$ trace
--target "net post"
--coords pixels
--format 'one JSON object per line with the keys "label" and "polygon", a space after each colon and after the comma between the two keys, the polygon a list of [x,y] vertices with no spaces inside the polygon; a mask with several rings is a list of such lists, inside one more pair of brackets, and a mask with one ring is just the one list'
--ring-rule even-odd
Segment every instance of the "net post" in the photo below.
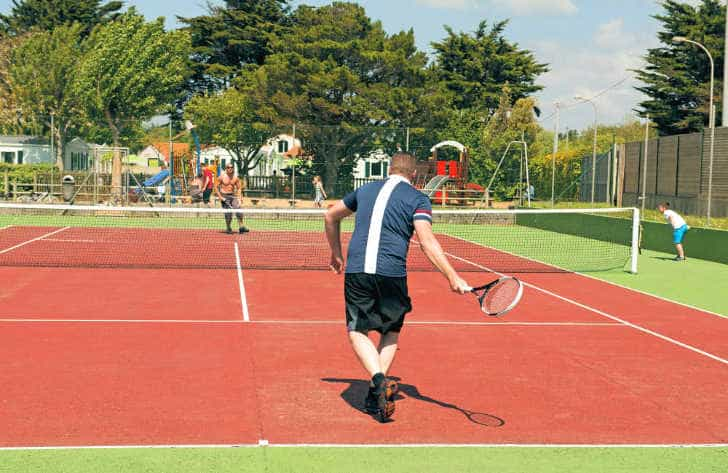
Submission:
{"label": "net post", "polygon": [[633,208],[632,225],[631,257],[631,263],[630,272],[633,274],[637,274],[638,270],[639,236],[640,226],[640,210],[637,208]]}

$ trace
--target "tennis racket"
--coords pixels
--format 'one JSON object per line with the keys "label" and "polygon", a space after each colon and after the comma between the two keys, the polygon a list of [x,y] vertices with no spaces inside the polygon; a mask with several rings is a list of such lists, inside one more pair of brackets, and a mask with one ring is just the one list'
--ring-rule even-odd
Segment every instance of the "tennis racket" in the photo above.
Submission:
{"label": "tennis racket", "polygon": [[523,285],[518,279],[511,277],[501,277],[501,278],[479,287],[470,288],[470,292],[476,296],[483,312],[490,316],[501,316],[512,310],[519,302],[523,293]]}

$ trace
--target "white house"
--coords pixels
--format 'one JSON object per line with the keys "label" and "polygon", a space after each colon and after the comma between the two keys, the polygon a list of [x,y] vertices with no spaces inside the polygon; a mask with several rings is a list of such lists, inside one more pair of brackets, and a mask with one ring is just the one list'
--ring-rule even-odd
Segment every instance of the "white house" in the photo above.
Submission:
{"label": "white house", "polygon": [[50,145],[47,138],[43,137],[23,136],[25,135],[13,136],[0,135],[0,162],[12,164],[38,164],[45,163],[52,164],[54,161],[50,151]]}
{"label": "white house", "polygon": [[381,149],[370,152],[367,156],[359,156],[353,171],[354,178],[361,179],[383,179],[388,177],[391,157],[382,150]]}
{"label": "white house", "polygon": [[301,148],[302,144],[301,140],[287,134],[281,134],[269,139],[260,151],[264,155],[255,171],[255,175],[273,175],[273,172],[280,173],[282,169],[288,168],[287,160],[284,154],[292,150],[297,147]]}
{"label": "white house", "polygon": [[128,154],[128,148],[117,148],[85,142],[83,139],[76,137],[65,145],[64,154],[64,169],[70,171],[83,171],[95,169],[99,172],[106,173],[110,173],[111,171],[113,157],[115,152],[121,152],[122,162],[126,163],[126,157]]}

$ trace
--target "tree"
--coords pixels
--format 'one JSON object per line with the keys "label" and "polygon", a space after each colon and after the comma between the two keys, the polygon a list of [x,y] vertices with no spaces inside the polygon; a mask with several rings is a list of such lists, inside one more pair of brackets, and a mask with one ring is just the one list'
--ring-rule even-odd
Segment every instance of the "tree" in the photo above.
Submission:
{"label": "tree", "polygon": [[82,26],[77,23],[66,26],[58,26],[52,31],[39,31],[30,35],[12,51],[8,77],[9,86],[12,90],[17,109],[25,116],[33,116],[50,130],[52,115],[54,119],[54,140],[57,144],[56,151],[56,162],[59,169],[63,170],[63,148],[68,131],[74,125],[80,124],[76,118],[79,114],[78,97],[73,88],[73,80],[82,55],[81,42]]}
{"label": "tree", "polygon": [[483,20],[474,34],[454,32],[451,28],[446,26],[447,37],[443,41],[431,43],[436,55],[434,67],[438,74],[439,78],[454,95],[454,107],[458,109],[475,109],[493,112],[498,107],[503,86],[508,84],[512,104],[542,89],[535,82],[539,75],[548,71],[547,65],[538,63],[530,51],[519,49],[518,45],[507,40],[503,33],[508,22],[502,21],[494,24],[489,28],[487,22]]}
{"label": "tree", "polygon": [[203,142],[214,144],[226,150],[230,153],[237,168],[238,175],[244,178],[249,171],[257,167],[263,157],[260,149],[274,134],[272,127],[259,121],[250,98],[235,88],[231,88],[226,91],[205,96],[196,96],[187,105],[185,111],[186,117],[195,124],[197,133]]}
{"label": "tree", "polygon": [[720,121],[722,101],[719,95],[722,89],[725,21],[725,7],[717,0],[703,0],[696,6],[674,0],[665,0],[662,4],[665,13],[653,16],[663,25],[663,30],[658,33],[658,37],[663,46],[649,50],[646,57],[647,63],[645,68],[636,72],[638,79],[645,84],[636,88],[649,98],[641,102],[637,112],[643,117],[649,116],[656,124],[660,134],[667,135],[700,131],[708,122],[710,67],[708,59],[703,51],[691,44],[674,45],[672,37],[683,36],[703,44],[711,53],[715,62],[716,83],[715,87],[717,111],[716,116],[716,126],[722,125]]}
{"label": "tree", "polygon": [[20,111],[17,102],[17,98],[12,87],[10,80],[11,54],[20,45],[24,39],[23,37],[11,37],[0,34],[0,133],[10,133],[23,134],[23,126],[20,121],[23,117],[18,115]]}
{"label": "tree", "polygon": [[342,169],[350,169],[357,156],[372,151],[377,147],[394,148],[397,141],[403,142],[403,133],[397,133],[407,122],[421,116],[418,100],[432,91],[426,88],[426,56],[415,48],[412,31],[387,36],[379,22],[373,22],[358,4],[335,2],[322,7],[301,6],[291,16],[291,27],[273,43],[274,52],[267,57],[264,65],[240,78],[240,84],[253,98],[262,120],[283,125],[296,124],[305,149],[316,157],[314,165],[324,174],[326,187],[331,191]]}
{"label": "tree", "polygon": [[208,4],[208,14],[191,18],[179,18],[186,26],[192,37],[194,73],[192,83],[194,91],[209,91],[227,88],[235,77],[248,65],[261,66],[272,51],[272,43],[285,27],[287,21],[289,0],[225,0],[225,6]]}
{"label": "tree", "polygon": [[[85,43],[84,54],[76,78],[75,89],[82,101],[86,117],[92,126],[108,127],[114,147],[120,147],[130,132],[136,130],[141,122],[148,119],[177,98],[188,73],[187,60],[191,50],[189,34],[183,31],[165,32],[163,18],[146,23],[144,17],[131,8],[116,20],[96,28]],[[117,153],[113,157],[112,174],[112,188],[117,195],[121,190],[121,156]]]}
{"label": "tree", "polygon": [[111,1],[102,5],[100,0],[13,0],[13,6],[10,15],[0,15],[0,30],[12,35],[17,35],[35,28],[51,32],[57,26],[79,23],[83,26],[84,35],[88,35],[94,26],[114,19],[124,4],[120,1]]}

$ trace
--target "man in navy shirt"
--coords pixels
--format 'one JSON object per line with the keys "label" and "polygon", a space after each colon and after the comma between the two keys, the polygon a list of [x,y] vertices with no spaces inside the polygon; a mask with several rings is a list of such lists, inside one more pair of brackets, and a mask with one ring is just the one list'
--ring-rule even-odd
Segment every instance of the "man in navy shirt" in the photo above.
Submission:
{"label": "man in navy shirt", "polygon": [[[432,230],[432,212],[429,198],[412,186],[409,181],[415,176],[416,159],[412,155],[399,152],[392,157],[389,179],[368,184],[349,194],[330,208],[326,215],[326,232],[331,251],[331,269],[337,273],[345,269],[345,294],[347,327],[352,348],[372,379],[365,403],[366,410],[384,423],[394,413],[394,397],[397,391],[397,383],[385,377],[394,359],[398,339],[406,314],[412,310],[407,288],[406,259],[411,238],[415,231],[424,254],[448,280],[452,291],[463,294],[469,291],[469,286],[456,272],[449,263]],[[356,212],[355,229],[349,244],[346,265],[344,262],[340,238],[340,221]],[[380,331],[381,337],[377,348],[368,336],[368,331]]]}

